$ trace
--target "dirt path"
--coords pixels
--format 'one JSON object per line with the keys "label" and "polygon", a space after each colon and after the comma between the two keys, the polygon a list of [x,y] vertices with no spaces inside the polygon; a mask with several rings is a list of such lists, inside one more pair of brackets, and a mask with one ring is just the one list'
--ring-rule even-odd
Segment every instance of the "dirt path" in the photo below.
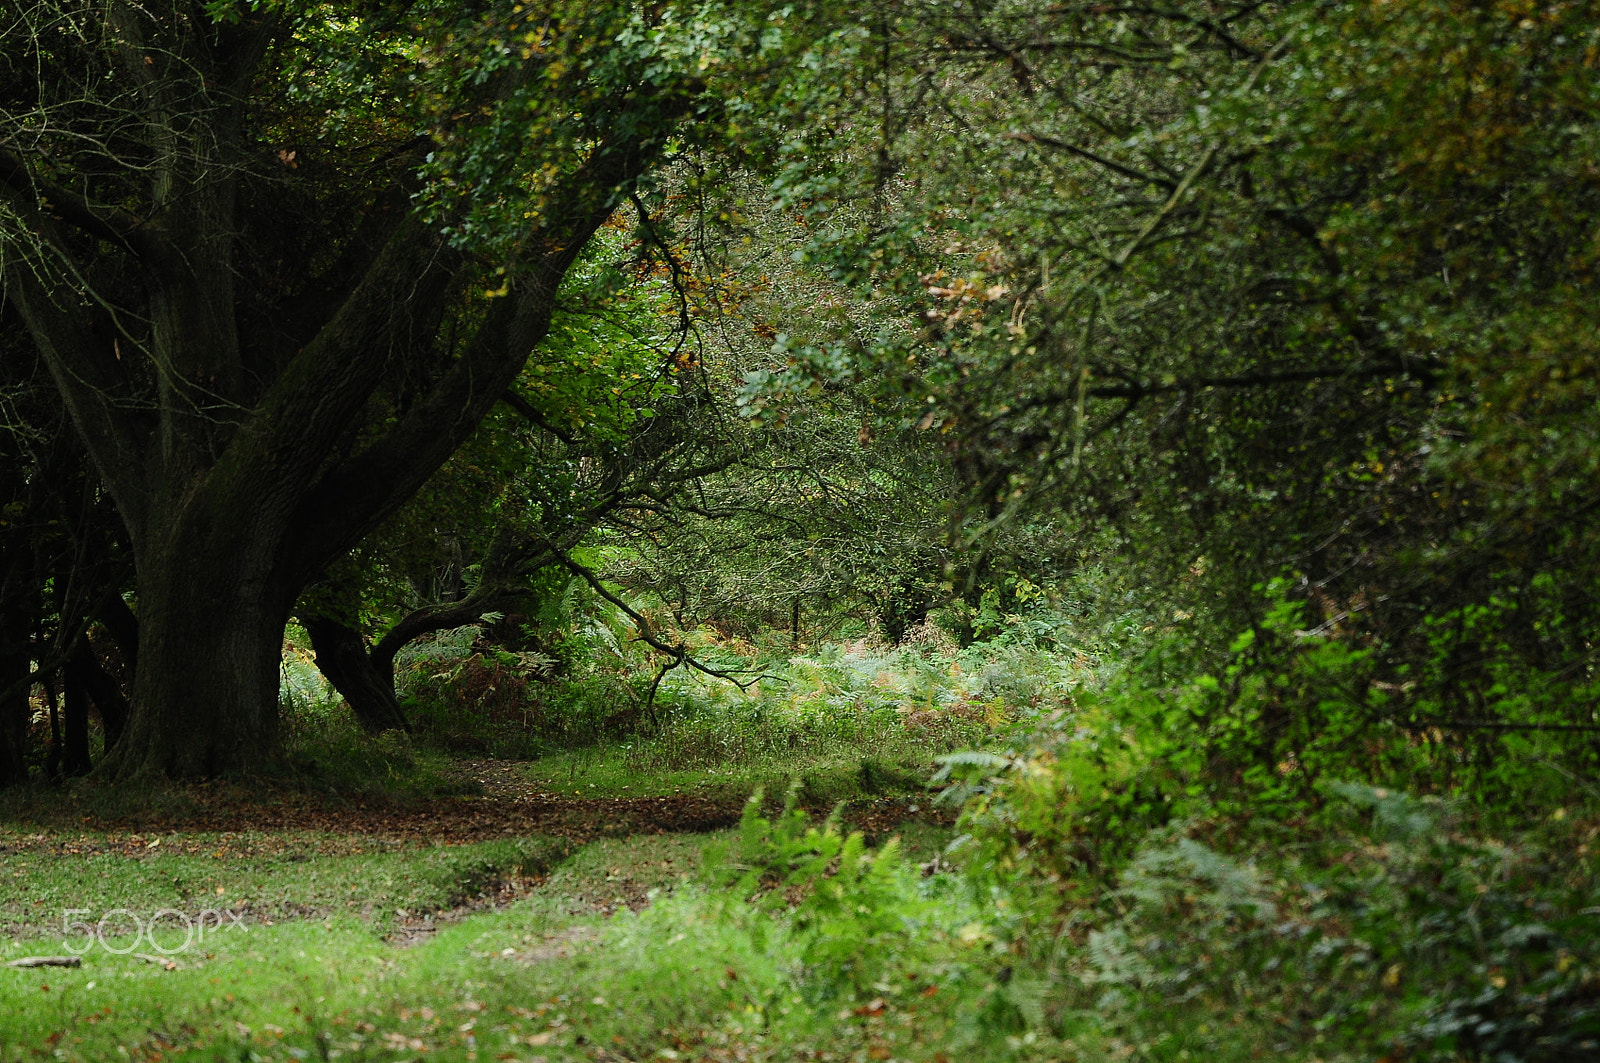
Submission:
{"label": "dirt path", "polygon": [[[457,766],[462,778],[482,789],[481,795],[442,798],[424,802],[356,799],[278,788],[215,784],[186,786],[147,808],[109,813],[53,803],[36,816],[10,817],[10,838],[0,836],[0,851],[49,850],[65,854],[116,851],[131,854],[149,851],[156,836],[199,834],[279,834],[313,832],[399,845],[454,844],[538,834],[565,837],[581,843],[597,837],[710,832],[737,824],[744,801],[725,794],[690,793],[637,797],[586,797],[548,792],[530,784],[516,762],[462,761]],[[882,798],[854,803],[846,809],[846,824],[875,838],[908,820],[947,824],[953,819],[948,810],[932,808],[927,799]],[[61,829],[84,833],[78,842],[60,836]],[[24,824],[35,824],[49,833],[30,834]]]}

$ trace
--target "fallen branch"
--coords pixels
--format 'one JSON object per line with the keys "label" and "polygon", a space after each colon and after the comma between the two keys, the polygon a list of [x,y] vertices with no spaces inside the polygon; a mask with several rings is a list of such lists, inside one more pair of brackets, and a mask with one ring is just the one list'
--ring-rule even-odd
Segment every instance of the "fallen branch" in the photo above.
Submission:
{"label": "fallen branch", "polygon": [[6,967],[21,968],[55,967],[76,968],[81,967],[82,963],[81,958],[76,956],[35,956],[21,958],[7,962]]}

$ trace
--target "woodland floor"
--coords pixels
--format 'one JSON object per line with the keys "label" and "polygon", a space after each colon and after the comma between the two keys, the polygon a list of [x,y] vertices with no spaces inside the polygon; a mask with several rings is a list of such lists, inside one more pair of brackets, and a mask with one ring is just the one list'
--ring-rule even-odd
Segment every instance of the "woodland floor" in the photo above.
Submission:
{"label": "woodland floor", "polygon": [[[538,839],[556,862],[601,839],[689,838],[734,827],[746,801],[727,787],[652,796],[586,796],[552,791],[527,780],[524,763],[492,760],[452,761],[450,787],[464,792],[437,797],[345,796],[275,785],[197,784],[172,788],[154,800],[111,806],[78,796],[54,796],[11,809],[0,823],[0,867],[27,868],[0,878],[0,934],[19,940],[59,933],[58,906],[92,905],[94,911],[133,902],[114,895],[115,888],[176,873],[174,888],[151,896],[151,905],[190,899],[190,868],[203,866],[230,907],[251,923],[323,918],[332,912],[362,910],[364,919],[387,900],[403,914],[390,920],[390,941],[411,944],[443,923],[511,904],[541,888],[545,873],[504,873],[490,861],[483,870],[445,871],[468,885],[442,883],[439,896],[388,894],[373,902],[373,886],[360,870],[361,859],[387,853],[401,862],[448,850],[472,865],[471,847],[499,841]],[[944,836],[954,819],[954,812],[920,796],[866,797],[843,804],[843,824],[873,843],[903,831]],[[661,876],[612,868],[598,897],[582,902],[604,916],[624,907],[640,911]],[[322,878],[340,878],[365,903],[356,909],[318,884],[297,897],[287,881],[329,859],[355,865]],[[84,895],[81,877],[50,891],[44,884],[65,867],[82,874],[91,866],[110,892]],[[807,808],[820,818],[832,809]]]}
{"label": "woodland floor", "polygon": [[[0,855],[31,850],[61,853],[116,852],[137,856],[146,853],[154,835],[174,835],[163,844],[182,846],[185,834],[266,834],[323,833],[337,852],[340,838],[354,845],[457,844],[531,835],[559,836],[581,843],[593,838],[672,833],[700,833],[728,828],[738,821],[745,800],[725,790],[638,797],[593,797],[549,791],[526,781],[515,761],[465,760],[454,763],[454,772],[473,792],[426,800],[411,798],[352,798],[294,790],[199,784],[173,791],[159,806],[110,811],[81,808],[75,801],[53,802],[9,816],[10,830],[0,829]],[[954,813],[921,796],[867,797],[844,803],[843,818],[848,829],[862,831],[870,842],[910,820],[944,827],[954,822]],[[65,828],[85,831],[81,841],[60,833]],[[29,824],[48,829],[47,833],[27,833]],[[808,808],[809,813],[826,814],[829,808]]]}
{"label": "woodland floor", "polygon": [[[744,1015],[746,986],[732,976],[695,988],[707,972],[778,966],[731,931],[700,923],[703,941],[667,933],[643,952],[629,944],[641,919],[678,908],[654,903],[701,882],[708,845],[722,844],[745,807],[750,787],[708,774],[701,785],[658,784],[649,796],[615,792],[638,785],[560,771],[572,789],[554,790],[545,763],[466,759],[432,763],[431,795],[415,788],[353,793],[300,780],[197,784],[128,795],[90,780],[10,798],[0,812],[0,1063],[54,1059],[82,1063],[120,1057],[147,1063],[185,1059],[291,1062],[313,1053],[324,1059],[488,1058],[525,1060],[645,1058],[665,1046],[722,1034],[715,1015]],[[955,816],[923,791],[847,800],[842,819],[873,842],[899,836],[909,859],[937,861]],[[485,1007],[502,1018],[486,1036],[500,1047],[481,1057],[468,1021]],[[6,968],[16,960],[81,952],[80,968]],[[230,925],[190,939],[183,928],[213,909],[226,911]],[[661,969],[631,971],[670,945],[674,957]],[[73,919],[97,926],[99,943],[68,931]],[[621,992],[619,977],[630,986],[625,1010],[597,1006]],[[453,1008],[478,1009],[449,1025],[439,1018]]]}

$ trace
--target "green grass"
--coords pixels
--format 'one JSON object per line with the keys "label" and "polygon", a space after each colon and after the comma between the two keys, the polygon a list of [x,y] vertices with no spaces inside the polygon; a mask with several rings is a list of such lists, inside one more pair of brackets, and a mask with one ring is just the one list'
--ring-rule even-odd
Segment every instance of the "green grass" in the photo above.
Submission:
{"label": "green grass", "polygon": [[[45,1058],[90,1061],[130,1058],[249,1059],[247,1047],[256,1035],[277,1029],[303,1032],[330,1001],[362,1000],[393,966],[392,951],[356,919],[344,917],[313,922],[299,922],[216,935],[203,953],[183,957],[175,970],[131,956],[114,956],[95,948],[79,969],[0,970],[0,1060],[15,1061]],[[20,950],[7,948],[7,959]]]}
{"label": "green grass", "polygon": [[[1368,822],[1355,811],[1347,835],[1324,824],[1326,851],[1216,853],[1155,835],[1116,890],[1070,913],[1062,934],[1019,949],[1010,902],[957,873],[918,868],[948,843],[950,831],[907,823],[898,860],[866,855],[863,873],[840,851],[792,832],[773,841],[750,831],[598,839],[572,852],[557,838],[448,846],[406,845],[338,834],[120,834],[19,827],[4,831],[0,959],[62,952],[58,908],[244,908],[250,918],[158,963],[150,945],[111,935],[109,945],[145,956],[89,950],[80,969],[0,969],[0,1063],[326,1060],[562,1063],[692,1059],[710,1063],[807,1060],[1000,1061],[1368,1060],[1439,1009],[1472,1007],[1505,1024],[1542,1004],[1541,977],[1579,1003],[1594,979],[1592,936],[1581,919],[1600,820],[1551,819],[1517,849],[1452,832],[1370,833],[1390,822],[1412,830],[1399,812]],[[517,900],[491,909],[469,907],[476,891],[500,876],[538,874]],[[1480,927],[1490,967],[1471,967],[1472,942],[1438,920]],[[1567,934],[1564,951],[1543,957],[1530,919]],[[827,853],[825,877],[782,880],[817,851]],[[1501,1006],[1484,994],[1509,978]],[[417,931],[420,914],[449,913]]]}
{"label": "green grass", "polygon": [[[380,926],[347,911],[217,933],[200,948],[173,956],[174,968],[93,948],[78,969],[0,969],[0,1060],[146,1060],[443,1059],[675,1059],[685,1054],[788,1060],[809,1046],[842,1054],[894,1045],[897,1058],[935,1058],[963,1013],[943,1006],[971,995],[957,987],[935,1008],[920,995],[939,971],[897,972],[881,1003],[811,993],[798,939],[782,921],[728,914],[729,898],[701,885],[702,837],[665,836],[596,841],[553,870],[538,890],[509,908],[464,917],[409,949],[384,943]],[[376,883],[390,900],[443,896],[394,888],[392,874],[363,875],[347,866],[357,853],[265,864],[253,870],[295,876],[295,883],[332,900],[352,881]],[[168,895],[152,880],[155,870],[211,874],[208,854],[186,853],[157,861],[119,860],[145,868],[100,882],[134,891],[124,906],[159,903]],[[396,861],[387,869],[438,882],[434,852],[380,854]],[[971,917],[964,901],[934,901],[952,925]],[[37,950],[37,942],[11,941],[0,952],[0,960]],[[247,889],[259,884],[239,865],[230,880]],[[58,875],[57,887],[69,888],[76,880]],[[900,1023],[921,1007],[917,1024]]]}
{"label": "green grass", "polygon": [[[147,958],[90,947],[80,968],[0,969],[0,1063],[28,1060],[445,1060],[792,1059],[808,1051],[929,1059],[976,1036],[983,978],[948,978],[936,1004],[918,995],[933,975],[994,966],[990,936],[957,932],[975,921],[970,901],[954,894],[916,902],[873,956],[917,956],[919,982],[903,971],[864,998],[838,992],[808,955],[809,930],[785,915],[758,915],[704,877],[705,835],[601,838],[581,847],[554,837],[440,846],[331,833],[184,832],[212,803],[311,801],[335,824],[340,803],[376,800],[396,809],[460,792],[462,782],[429,737],[366,739],[298,658],[286,667],[288,765],[266,790],[249,781],[133,792],[88,783],[1,798],[0,960],[64,952],[63,913],[76,908],[88,922],[121,908],[104,928],[109,945]],[[781,676],[750,692],[673,676],[654,724],[618,741],[583,723],[600,712],[579,682],[545,705],[548,735],[489,733],[534,718],[529,713],[461,712],[473,747],[557,749],[524,769],[530,782],[548,791],[618,797],[681,794],[718,802],[741,801],[758,787],[780,795],[795,777],[809,807],[888,796],[920,802],[938,753],[991,740],[1007,723],[977,672],[911,652],[822,649],[817,657],[775,662]],[[172,916],[154,944],[118,932],[164,908],[191,915],[210,908],[242,916],[160,963],[156,953],[183,937]],[[905,889],[924,890],[917,866],[944,850],[950,829],[912,822],[902,826]],[[488,886],[516,878],[521,898],[491,907]],[[140,833],[82,828],[119,820],[162,827]]]}
{"label": "green grass", "polygon": [[[292,1060],[750,1063],[996,1060],[1169,1063],[1201,1059],[1367,1062],[1384,1053],[1431,1061],[1600,1059],[1600,949],[1592,921],[1600,816],[1575,804],[1500,836],[1452,804],[1384,789],[1331,784],[1319,816],[1290,823],[1195,805],[1163,827],[1091,813],[1132,790],[1142,756],[1164,764],[1168,745],[1141,745],[1132,706],[1071,695],[1088,665],[1004,645],[958,656],[832,647],[773,666],[785,679],[748,692],[675,675],[655,731],[562,750],[518,769],[532,786],[570,797],[660,797],[727,803],[764,788],[769,811],[794,778],[799,805],[816,812],[842,800],[874,834],[869,849],[780,817],[715,834],[602,837],[582,817],[606,803],[569,802],[578,819],[558,821],[588,844],[546,836],[448,846],[422,841],[430,816],[485,807],[437,798],[463,789],[461,770],[425,741],[356,737],[326,704],[301,721],[294,771],[265,790],[246,782],[131,792],[87,782],[0,799],[0,959],[62,951],[61,912],[231,909],[244,918],[165,960],[107,923],[109,944],[144,956],[89,950],[80,969],[0,969],[0,1063],[194,1060],[287,1063]],[[1041,724],[1055,739],[1006,764],[1005,780],[969,780],[983,796],[959,829],[912,821],[890,827],[900,807],[932,798],[924,783],[937,752],[959,744],[1000,746],[1013,717]],[[341,810],[366,804],[388,839],[327,832],[190,833],[211,805],[230,814],[276,803],[339,829]],[[163,826],[147,833],[82,828],[119,819]],[[1086,840],[1102,872],[1085,871]]]}
{"label": "green grass", "polygon": [[[495,881],[547,874],[574,847],[562,839],[539,837],[456,846],[407,846],[370,839],[306,833],[144,835],[0,831],[0,847],[27,847],[8,854],[0,872],[0,932],[17,939],[61,936],[64,911],[86,909],[90,922],[117,908],[143,915],[167,908],[193,915],[204,909],[230,909],[251,923],[337,916],[357,918],[379,935],[392,928],[400,912],[416,914],[440,911],[466,902]],[[107,928],[128,922],[119,916]]]}
{"label": "green grass", "polygon": [[870,797],[927,794],[926,782],[935,767],[930,760],[886,764],[845,750],[827,756],[797,757],[787,761],[730,764],[713,768],[640,770],[629,747],[604,747],[550,756],[528,764],[524,770],[530,782],[549,791],[576,796],[658,796],[693,792],[711,798],[741,800],[759,787],[770,793],[783,793],[791,779],[801,780],[808,805],[824,805]]}

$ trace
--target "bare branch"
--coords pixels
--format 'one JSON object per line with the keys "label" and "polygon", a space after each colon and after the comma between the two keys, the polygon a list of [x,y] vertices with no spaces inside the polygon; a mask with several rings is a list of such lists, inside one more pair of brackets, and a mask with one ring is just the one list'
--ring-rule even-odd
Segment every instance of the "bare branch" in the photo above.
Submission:
{"label": "bare branch", "polygon": [[[746,681],[741,681],[737,676],[754,674],[745,670],[722,670],[705,664],[693,656],[684,644],[671,645],[657,638],[652,632],[650,622],[618,596],[607,590],[593,571],[575,561],[564,551],[555,551],[556,559],[585,582],[598,594],[634,621],[640,640],[673,660],[672,668],[682,664],[710,676],[730,682],[742,690],[747,690],[762,678],[778,678],[767,674],[758,674]],[[652,695],[661,678],[659,674],[652,688]]]}
{"label": "bare branch", "polygon": [[1010,139],[1023,143],[1037,143],[1065,151],[1134,180],[1157,185],[1174,193],[1177,188],[1177,183],[1167,178],[1147,174],[1102,156],[1086,148],[1045,135],[1027,132],[1018,132],[1010,135]]}

